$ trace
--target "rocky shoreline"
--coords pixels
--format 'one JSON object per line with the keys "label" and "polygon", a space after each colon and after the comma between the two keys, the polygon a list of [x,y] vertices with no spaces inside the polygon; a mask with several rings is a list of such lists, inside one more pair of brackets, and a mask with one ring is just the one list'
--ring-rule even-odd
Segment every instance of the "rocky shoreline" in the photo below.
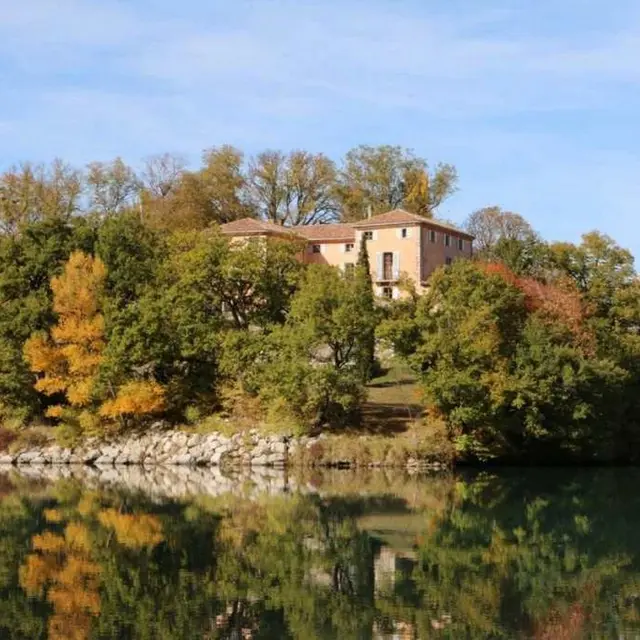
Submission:
{"label": "rocky shoreline", "polygon": [[[353,467],[358,465],[348,458],[327,459],[323,452],[323,441],[329,436],[302,436],[264,435],[254,429],[229,436],[217,432],[205,434],[192,433],[155,427],[143,434],[132,434],[122,438],[111,440],[88,439],[76,447],[62,447],[56,444],[40,446],[27,446],[10,451],[0,452],[0,465],[83,465],[99,467],[108,467],[128,465],[249,468],[283,468],[289,466]],[[447,467],[442,463],[409,457],[400,464],[396,461],[392,464],[385,460],[373,460],[365,466],[373,467],[400,466],[411,469],[435,469]]]}

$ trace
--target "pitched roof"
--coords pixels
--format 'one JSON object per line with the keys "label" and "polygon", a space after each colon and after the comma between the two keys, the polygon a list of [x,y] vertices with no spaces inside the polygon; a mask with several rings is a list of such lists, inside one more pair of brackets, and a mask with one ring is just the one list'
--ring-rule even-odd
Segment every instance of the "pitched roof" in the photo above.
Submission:
{"label": "pitched roof", "polygon": [[295,232],[306,239],[313,241],[325,240],[330,241],[338,241],[355,242],[355,230],[350,224],[315,224],[295,227]]}
{"label": "pitched roof", "polygon": [[433,227],[452,231],[473,240],[473,236],[453,225],[435,219],[429,218],[408,212],[402,209],[396,209],[385,213],[379,214],[367,219],[352,224],[352,226],[357,229],[381,226],[390,226],[406,224],[424,224]]}
{"label": "pitched roof", "polygon": [[289,231],[287,228],[268,222],[261,221],[256,219],[247,217],[224,224],[220,227],[222,233],[228,235],[250,235],[254,234],[258,235],[267,234],[283,234]]}
{"label": "pitched roof", "polygon": [[221,225],[220,229],[223,234],[239,236],[248,235],[294,234],[310,241],[334,241],[355,242],[355,229],[363,229],[388,226],[424,224],[432,228],[447,230],[454,232],[468,239],[473,239],[473,236],[450,224],[408,212],[401,209],[396,209],[355,223],[345,224],[324,224],[302,225],[291,227],[282,226],[252,218],[245,218]]}

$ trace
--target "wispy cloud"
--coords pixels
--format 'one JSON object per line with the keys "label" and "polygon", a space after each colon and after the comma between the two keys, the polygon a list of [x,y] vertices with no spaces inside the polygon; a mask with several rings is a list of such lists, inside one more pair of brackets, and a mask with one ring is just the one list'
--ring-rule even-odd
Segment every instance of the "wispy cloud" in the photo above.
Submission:
{"label": "wispy cloud", "polygon": [[[197,157],[203,147],[229,141],[249,149],[302,146],[336,155],[359,142],[395,142],[411,146],[432,159],[456,162],[461,170],[462,189],[445,212],[459,218],[475,206],[497,201],[531,215],[549,236],[595,226],[606,200],[621,209],[619,219],[631,220],[638,191],[625,182],[637,167],[633,152],[640,142],[636,116],[640,101],[640,7],[632,0],[541,0],[534,2],[451,0],[446,3],[426,3],[421,0],[243,0],[227,1],[111,0],[0,0],[0,164],[59,155],[81,162],[120,153],[133,161],[150,153],[170,149]],[[614,226],[609,217],[602,224]]]}

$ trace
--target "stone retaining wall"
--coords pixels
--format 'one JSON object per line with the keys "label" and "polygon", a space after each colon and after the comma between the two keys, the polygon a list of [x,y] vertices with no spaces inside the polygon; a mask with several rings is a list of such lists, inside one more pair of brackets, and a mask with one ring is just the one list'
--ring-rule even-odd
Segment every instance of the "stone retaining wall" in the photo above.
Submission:
{"label": "stone retaining wall", "polygon": [[[277,435],[264,435],[254,430],[226,436],[220,433],[201,434],[167,430],[159,426],[141,435],[130,435],[119,440],[103,441],[93,438],[74,448],[65,448],[54,444],[0,453],[0,465],[90,465],[98,467],[127,465],[164,466],[174,465],[212,467],[267,467],[282,468],[303,459],[308,462],[314,457],[304,454],[318,449],[317,445],[325,438],[324,434],[314,437],[293,437]],[[437,468],[443,466],[437,462],[426,463],[411,458],[405,462],[407,467]],[[321,466],[352,466],[348,460],[325,460],[321,462]],[[372,462],[371,466],[384,466],[384,461]]]}

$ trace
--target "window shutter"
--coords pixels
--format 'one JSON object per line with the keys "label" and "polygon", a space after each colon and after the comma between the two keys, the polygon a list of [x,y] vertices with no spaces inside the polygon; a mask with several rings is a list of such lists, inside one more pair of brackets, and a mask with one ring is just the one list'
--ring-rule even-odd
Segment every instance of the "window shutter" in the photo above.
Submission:
{"label": "window shutter", "polygon": [[345,253],[346,249],[346,245],[345,244],[341,244],[341,252],[344,253]]}
{"label": "window shutter", "polygon": [[400,272],[400,253],[398,252],[394,252],[393,255],[393,279],[396,280],[399,278]]}
{"label": "window shutter", "polygon": [[396,228],[396,236],[397,238],[401,238],[401,228]]}
{"label": "window shutter", "polygon": [[375,230],[373,231],[372,232],[372,240],[377,240],[378,236],[378,232],[379,231]]}
{"label": "window shutter", "polygon": [[412,233],[410,232],[412,231],[411,228],[408,227],[406,230],[406,238],[411,238]]}
{"label": "window shutter", "polygon": [[377,279],[378,281],[382,281],[383,277],[383,254],[379,252],[376,254],[377,274]]}

